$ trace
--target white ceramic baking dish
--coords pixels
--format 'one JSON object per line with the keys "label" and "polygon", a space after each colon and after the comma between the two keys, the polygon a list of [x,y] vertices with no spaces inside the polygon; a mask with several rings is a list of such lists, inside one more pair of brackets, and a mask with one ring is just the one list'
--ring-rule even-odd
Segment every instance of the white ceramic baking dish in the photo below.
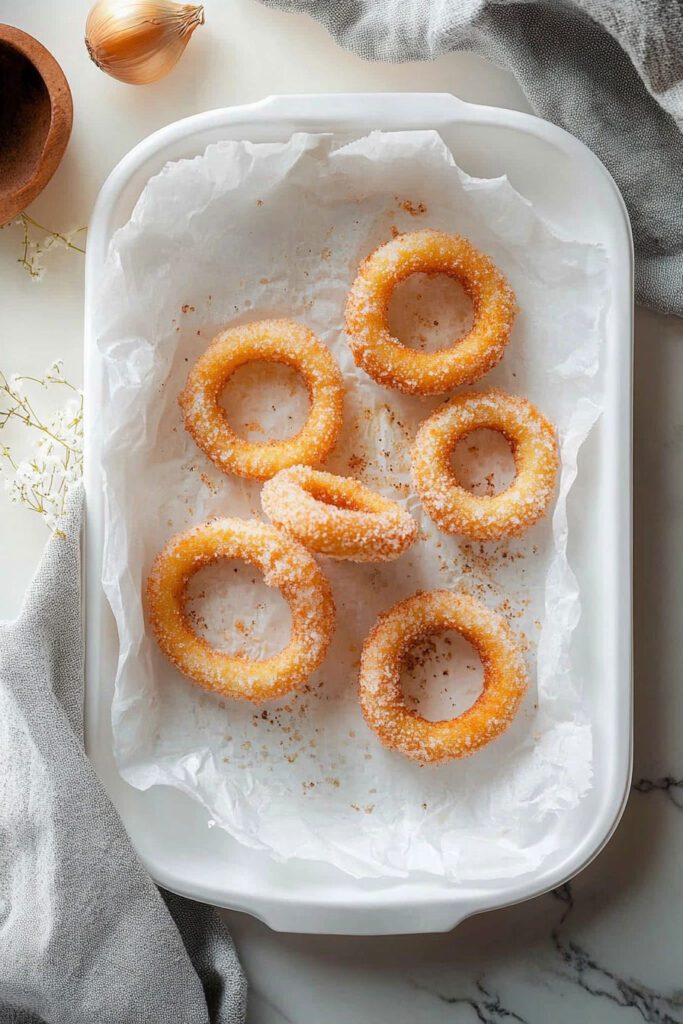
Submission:
{"label": "white ceramic baking dish", "polygon": [[[85,361],[87,522],[85,548],[86,696],[86,747],[145,865],[159,884],[192,898],[253,913],[277,930],[320,933],[380,934],[447,930],[474,913],[522,901],[557,886],[584,867],[607,842],[623,810],[630,780],[632,741],[631,598],[631,504],[632,244],[627,214],[615,184],[598,159],[576,139],[549,123],[514,111],[469,105],[447,94],[350,94],[342,95],[274,97],[252,105],[212,111],[174,123],[143,141],[119,163],[102,188],[90,225],[87,260]],[[535,876],[475,886],[417,877],[400,880],[356,880],[326,865],[301,861],[277,862],[267,854],[243,847],[220,829],[208,829],[206,812],[179,791],[158,787],[139,793],[118,776],[112,754],[110,710],[117,655],[117,632],[101,586],[103,519],[99,417],[103,379],[90,316],[111,233],[126,222],[144,185],[167,161],[194,156],[216,140],[284,141],[295,131],[330,132],[345,141],[373,130],[438,129],[460,166],[473,175],[488,177],[504,174],[562,233],[603,244],[609,256],[611,300],[604,327],[605,412],[581,452],[578,479],[569,499],[571,561],[582,586],[583,612],[577,635],[577,656],[595,736],[594,786],[578,813],[559,821],[559,849]]]}

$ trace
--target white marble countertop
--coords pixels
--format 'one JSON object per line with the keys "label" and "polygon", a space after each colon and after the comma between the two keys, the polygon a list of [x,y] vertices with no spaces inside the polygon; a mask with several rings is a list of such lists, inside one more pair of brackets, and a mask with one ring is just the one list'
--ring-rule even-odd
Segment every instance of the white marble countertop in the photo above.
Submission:
{"label": "white marble countertop", "polygon": [[[621,1024],[642,1021],[664,1024],[683,1022],[683,871],[683,742],[679,736],[683,702],[678,641],[683,590],[683,430],[683,322],[637,310],[635,384],[635,653],[636,721],[634,792],[614,838],[594,863],[568,886],[531,902],[469,920],[447,935],[368,939],[279,935],[246,915],[227,914],[251,983],[249,1024],[349,1024],[391,1020],[393,1024],[497,1022]],[[273,93],[396,90],[450,91],[472,101],[526,109],[524,98],[510,75],[469,54],[455,54],[426,65],[366,64],[336,48],[321,28],[306,18],[272,12],[252,0],[206,1],[207,24],[196,35],[176,71],[165,81],[139,91],[108,79],[89,62],[81,40],[89,1],[3,0],[1,18],[36,35],[62,63],[74,93],[74,133],[65,158],[53,181],[29,211],[38,222],[62,233],[87,223],[93,201],[109,169],[141,138],[170,121],[204,109],[254,100]],[[7,373],[39,374],[55,357],[63,357],[68,377],[77,384],[82,378],[83,263],[79,253],[59,251],[47,255],[45,277],[36,284],[19,263],[21,230],[11,225],[0,232],[0,369]],[[10,504],[0,493],[0,529],[3,540],[0,619],[14,616],[48,534],[39,516]]]}

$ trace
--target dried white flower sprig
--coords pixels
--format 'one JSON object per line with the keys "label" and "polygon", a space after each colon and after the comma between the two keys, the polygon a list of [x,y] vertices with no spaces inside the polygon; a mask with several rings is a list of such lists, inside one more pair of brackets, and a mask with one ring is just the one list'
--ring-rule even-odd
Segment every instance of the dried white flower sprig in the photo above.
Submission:
{"label": "dried white flower sprig", "polygon": [[86,231],[86,226],[65,234],[48,229],[36,221],[26,213],[21,213],[17,219],[11,223],[22,229],[21,255],[17,259],[33,280],[38,282],[43,276],[46,269],[42,259],[51,250],[61,248],[84,254],[85,250],[82,245],[77,244],[76,239]]}
{"label": "dried white flower sprig", "polygon": [[[5,476],[5,488],[12,502],[21,504],[42,515],[50,529],[58,532],[58,522],[64,511],[69,488],[82,477],[83,457],[83,395],[63,375],[62,360],[54,362],[42,377],[12,375],[9,379],[0,370],[0,431],[11,421],[19,421],[36,434],[31,454],[26,459],[16,459],[8,444],[0,444],[0,470]],[[47,419],[36,413],[34,392],[52,388],[66,388],[71,394],[65,405]]]}

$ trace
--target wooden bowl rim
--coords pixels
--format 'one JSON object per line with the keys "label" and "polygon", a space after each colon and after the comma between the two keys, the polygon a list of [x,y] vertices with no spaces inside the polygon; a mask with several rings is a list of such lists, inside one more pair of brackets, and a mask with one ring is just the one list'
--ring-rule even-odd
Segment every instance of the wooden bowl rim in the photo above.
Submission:
{"label": "wooden bowl rim", "polygon": [[71,91],[63,71],[54,57],[36,38],[15,27],[0,22],[0,43],[8,45],[18,52],[33,65],[43,81],[50,101],[50,123],[40,157],[33,176],[14,192],[0,193],[0,223],[7,223],[28,206],[44,188],[56,170],[63,156],[70,137],[73,120],[73,104]]}

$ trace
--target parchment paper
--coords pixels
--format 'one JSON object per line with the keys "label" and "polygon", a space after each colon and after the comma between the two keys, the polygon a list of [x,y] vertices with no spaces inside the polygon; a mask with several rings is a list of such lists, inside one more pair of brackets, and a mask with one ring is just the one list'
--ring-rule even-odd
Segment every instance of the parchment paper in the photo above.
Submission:
{"label": "parchment paper", "polygon": [[[601,411],[599,353],[606,298],[605,255],[599,247],[559,238],[505,179],[475,180],[459,170],[437,132],[372,134],[340,149],[329,136],[294,135],[287,144],[219,143],[195,159],[170,164],[147,184],[129,223],[114,236],[97,306],[97,342],[105,361],[107,398],[103,410],[106,531],[104,585],[119,628],[120,648],[113,713],[115,756],[124,779],[141,790],[163,782],[199,799],[215,824],[249,846],[269,849],[276,858],[321,859],[359,877],[423,872],[466,881],[511,877],[534,870],[554,848],[557,817],[575,807],[591,786],[591,731],[573,662],[572,635],[580,615],[580,595],[567,556],[566,496],[574,480],[578,450]],[[206,459],[183,428],[176,400],[190,366],[220,327],[269,316],[291,317],[308,324],[336,355],[348,387],[342,436],[326,468],[357,477],[406,504],[421,526],[421,540],[394,564],[362,565],[319,559],[333,586],[338,621],[333,647],[305,693],[262,707],[222,699],[196,688],[166,662],[145,624],[142,594],[151,559],[174,532],[215,515],[260,516],[259,484],[223,475]],[[441,400],[408,397],[381,388],[354,367],[342,330],[344,298],[360,260],[394,233],[428,226],[463,234],[491,256],[509,278],[521,308],[508,352],[486,381],[530,398],[558,424],[563,464],[554,511],[519,541],[482,545],[442,534],[423,513],[409,482],[408,447],[418,425]],[[524,705],[507,734],[468,760],[424,768],[384,749],[364,724],[356,698],[359,650],[378,613],[417,589],[463,587],[506,615],[524,645],[531,683]],[[286,604],[238,561],[205,570],[191,583],[189,609],[198,629],[221,646],[263,657],[286,642],[290,621]],[[232,421],[251,438],[287,435],[301,424],[308,404],[296,374],[257,363],[240,371],[223,398]],[[451,716],[473,702],[482,670],[468,645],[447,635],[416,650],[404,674],[408,694],[423,714]],[[391,307],[399,331],[411,323],[427,348],[444,340],[458,321],[467,322],[468,306],[445,279],[417,277],[406,285]],[[470,439],[456,455],[463,472],[490,489],[510,476],[503,452],[484,435]]]}

